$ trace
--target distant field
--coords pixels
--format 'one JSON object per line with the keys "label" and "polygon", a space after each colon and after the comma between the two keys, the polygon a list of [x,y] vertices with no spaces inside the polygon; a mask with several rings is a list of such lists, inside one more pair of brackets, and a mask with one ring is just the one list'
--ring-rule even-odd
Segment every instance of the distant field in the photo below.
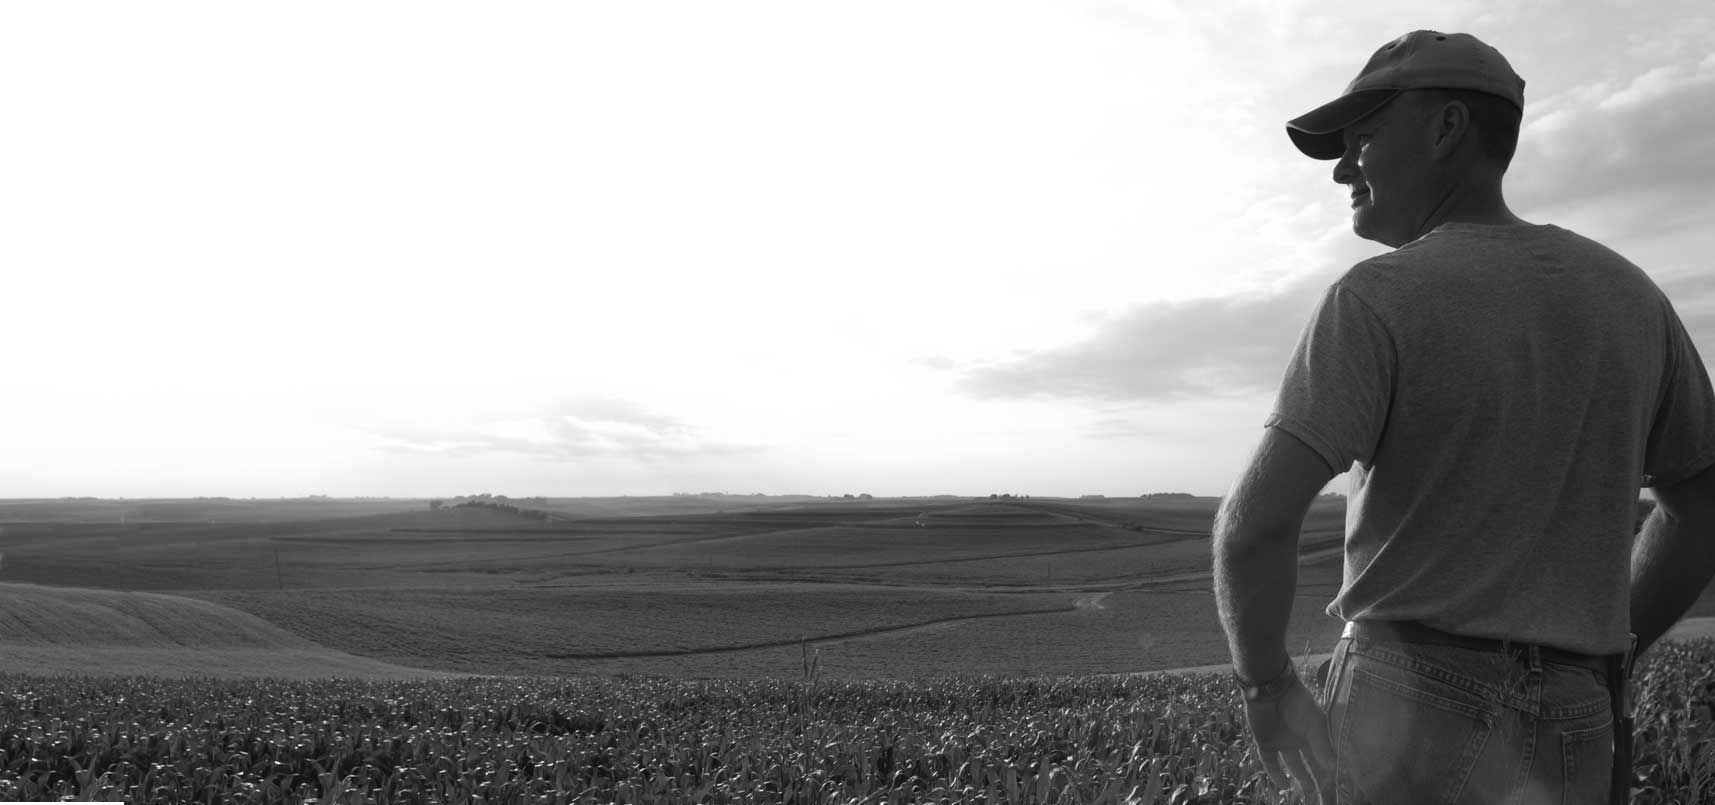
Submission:
{"label": "distant field", "polygon": [[891,569],[951,562],[962,563],[1141,548],[1186,539],[1181,534],[1134,531],[1025,507],[1002,504],[977,504],[938,510],[918,511],[856,522],[806,523],[780,528],[757,521],[754,532],[606,551],[609,560],[659,567],[703,567],[715,569],[801,569],[819,571]]}
{"label": "distant field", "polygon": [[[1209,531],[1215,500],[1095,501],[920,498],[871,500],[687,497],[531,501],[532,513],[464,506],[431,511],[427,501],[331,502],[315,499],[258,503],[214,500],[131,502],[125,523],[112,517],[116,506],[77,500],[58,512],[48,503],[0,503],[0,517],[27,513],[36,519],[0,523],[0,578],[72,587],[165,592],[257,617],[308,644],[397,665],[451,672],[498,674],[616,674],[767,677],[798,673],[805,646],[821,651],[826,674],[847,677],[907,677],[939,674],[1116,672],[1217,661],[1223,648],[1207,581]],[[1338,541],[1339,501],[1321,501],[1304,538],[1309,557]],[[1305,565],[1305,589],[1317,591],[1339,567],[1313,557]],[[1315,598],[1306,598],[1303,632],[1321,635]],[[188,625],[202,616],[180,609]],[[83,523],[69,515],[101,515]],[[138,520],[143,513],[174,520]]]}
{"label": "distant field", "polygon": [[[1118,672],[1218,663],[1227,655],[1208,591],[976,596],[912,591],[717,585],[693,590],[563,592],[557,595],[414,591],[404,595],[379,590],[305,594],[287,599],[264,593],[210,593],[210,599],[260,614],[272,613],[287,628],[343,650],[406,665],[485,674],[660,674],[694,677],[774,677],[797,674],[802,658],[800,638],[821,655],[822,673],[833,678],[911,678],[956,674],[1073,674]],[[1322,614],[1323,598],[1298,598],[1290,643],[1298,653],[1324,653],[1338,634],[1339,625]]]}
{"label": "distant field", "polygon": [[[157,591],[177,602],[153,618],[186,635],[216,634],[239,615],[298,642],[225,645],[220,651],[330,651],[376,663],[453,673],[608,674],[761,677],[799,674],[805,647],[821,651],[824,673],[834,677],[908,677],[972,673],[1047,674],[1123,672],[1220,663],[1227,655],[1210,592],[1208,535],[1217,500],[911,499],[853,500],[684,496],[671,498],[547,499],[528,512],[462,507],[431,511],[426,501],[125,501],[132,509],[178,520],[118,522],[107,502],[0,502],[0,581],[108,591]],[[1318,499],[1304,527],[1292,640],[1295,653],[1326,652],[1338,630],[1321,612],[1339,584],[1344,499]],[[83,635],[134,652],[171,652],[172,644],[136,644],[100,625],[99,611],[150,613],[154,598],[136,606],[79,603]],[[0,625],[0,656],[53,648]],[[48,624],[57,610],[19,600],[8,611]],[[1715,614],[1715,598],[1706,597],[1692,614]]]}
{"label": "distant field", "polygon": [[[1208,592],[1170,593],[1127,592],[1079,596],[1072,611],[956,622],[862,638],[811,643],[820,654],[821,673],[830,678],[919,678],[965,674],[1040,675],[1118,673],[1226,662],[1226,648]],[[798,672],[803,654],[797,645],[771,649],[652,658],[621,658],[581,661],[574,666],[578,673],[752,678],[793,676]],[[1296,654],[1326,653],[1340,628],[1322,613],[1323,599],[1303,596],[1296,602],[1293,632],[1289,641]]]}
{"label": "distant field", "polygon": [[0,583],[0,673],[65,673],[87,675],[142,672],[163,676],[235,676],[411,678],[437,675],[332,650],[260,618],[209,602],[175,596]]}
{"label": "distant field", "polygon": [[[0,500],[0,522],[246,522],[294,522],[423,511],[429,498],[339,498],[315,497],[274,499],[212,497],[185,499],[109,499],[85,498],[23,499]],[[875,501],[839,501],[809,496],[688,496],[532,499],[527,505],[569,519],[654,516],[682,516],[803,505],[825,506],[832,503],[854,509]]]}
{"label": "distant field", "polygon": [[1072,595],[988,595],[940,591],[704,582],[679,585],[608,586],[595,589],[387,589],[278,592],[209,592],[196,595],[254,614],[328,646],[409,665],[479,673],[585,673],[623,661],[624,666],[643,673],[662,659],[788,646],[796,654],[799,640],[820,641],[934,624],[1001,621],[996,616],[1073,611]]}
{"label": "distant field", "polygon": [[424,507],[425,501],[404,499],[344,499],[322,498],[271,499],[198,498],[194,499],[124,499],[60,498],[32,500],[0,500],[0,522],[205,522],[211,520],[230,522],[300,521],[413,511]]}
{"label": "distant field", "polygon": [[[65,585],[170,591],[543,584],[610,574],[697,575],[735,579],[1007,587],[1011,589],[1101,584],[1117,586],[1154,577],[1204,573],[1208,562],[1207,531],[1214,501],[1175,505],[1157,516],[1144,507],[1073,507],[1031,503],[926,500],[841,502],[812,506],[799,502],[724,512],[542,521],[496,510],[464,508],[298,521],[250,523],[16,523],[0,525],[1,578]],[[1333,544],[1339,531],[1307,531],[1306,551]]]}

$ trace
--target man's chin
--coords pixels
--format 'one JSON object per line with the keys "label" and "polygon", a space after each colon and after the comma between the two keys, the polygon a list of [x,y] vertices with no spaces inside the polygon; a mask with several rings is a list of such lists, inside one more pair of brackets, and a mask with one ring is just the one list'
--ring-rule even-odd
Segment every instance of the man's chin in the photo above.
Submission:
{"label": "man's chin", "polygon": [[1373,227],[1368,225],[1361,214],[1354,214],[1352,224],[1352,229],[1355,235],[1362,239],[1380,242],[1378,233],[1376,233]]}
{"label": "man's chin", "polygon": [[1352,227],[1354,234],[1363,239],[1379,243],[1394,248],[1401,246],[1404,242],[1393,242],[1377,227],[1368,218],[1362,209],[1354,212],[1352,223]]}

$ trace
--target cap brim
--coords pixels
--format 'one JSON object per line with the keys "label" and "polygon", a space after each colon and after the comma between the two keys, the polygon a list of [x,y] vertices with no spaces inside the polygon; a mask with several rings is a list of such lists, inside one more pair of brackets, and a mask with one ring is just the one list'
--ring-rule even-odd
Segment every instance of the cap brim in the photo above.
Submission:
{"label": "cap brim", "polygon": [[1342,133],[1345,128],[1379,109],[1399,94],[1402,90],[1378,89],[1349,93],[1286,123],[1287,132],[1295,146],[1306,155],[1319,160],[1337,159],[1345,150]]}

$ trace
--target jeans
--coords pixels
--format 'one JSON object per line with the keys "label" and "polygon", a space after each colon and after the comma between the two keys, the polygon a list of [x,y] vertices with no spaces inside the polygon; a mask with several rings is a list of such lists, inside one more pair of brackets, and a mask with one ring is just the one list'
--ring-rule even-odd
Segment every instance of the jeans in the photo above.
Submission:
{"label": "jeans", "polygon": [[1610,698],[1603,676],[1590,669],[1544,662],[1535,646],[1520,646],[1509,653],[1343,637],[1336,647],[1323,693],[1336,755],[1335,784],[1340,805],[1429,803],[1454,804],[1503,803],[1510,805],[1603,805],[1609,796],[1614,734]]}

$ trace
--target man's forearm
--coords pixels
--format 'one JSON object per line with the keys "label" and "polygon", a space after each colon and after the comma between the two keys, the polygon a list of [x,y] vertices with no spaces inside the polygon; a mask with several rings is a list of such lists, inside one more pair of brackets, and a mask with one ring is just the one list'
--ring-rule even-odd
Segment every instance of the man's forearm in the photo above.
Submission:
{"label": "man's forearm", "polygon": [[1236,672],[1247,680],[1260,683],[1276,678],[1290,658],[1285,641],[1296,589],[1299,534],[1310,505],[1334,473],[1326,459],[1302,441],[1276,427],[1267,428],[1254,458],[1218,511],[1212,529],[1214,585],[1220,618],[1227,635]]}
{"label": "man's forearm", "polygon": [[1214,583],[1218,609],[1228,640],[1236,671],[1247,680],[1264,681],[1278,676],[1290,656],[1285,643],[1296,587],[1298,534],[1250,533],[1237,529],[1218,529],[1214,535]]}
{"label": "man's forearm", "polygon": [[1630,602],[1632,631],[1638,636],[1639,652],[1654,643],[1683,616],[1703,591],[1715,569],[1715,534],[1687,533],[1685,524],[1658,508],[1647,520],[1635,540],[1632,553]]}

